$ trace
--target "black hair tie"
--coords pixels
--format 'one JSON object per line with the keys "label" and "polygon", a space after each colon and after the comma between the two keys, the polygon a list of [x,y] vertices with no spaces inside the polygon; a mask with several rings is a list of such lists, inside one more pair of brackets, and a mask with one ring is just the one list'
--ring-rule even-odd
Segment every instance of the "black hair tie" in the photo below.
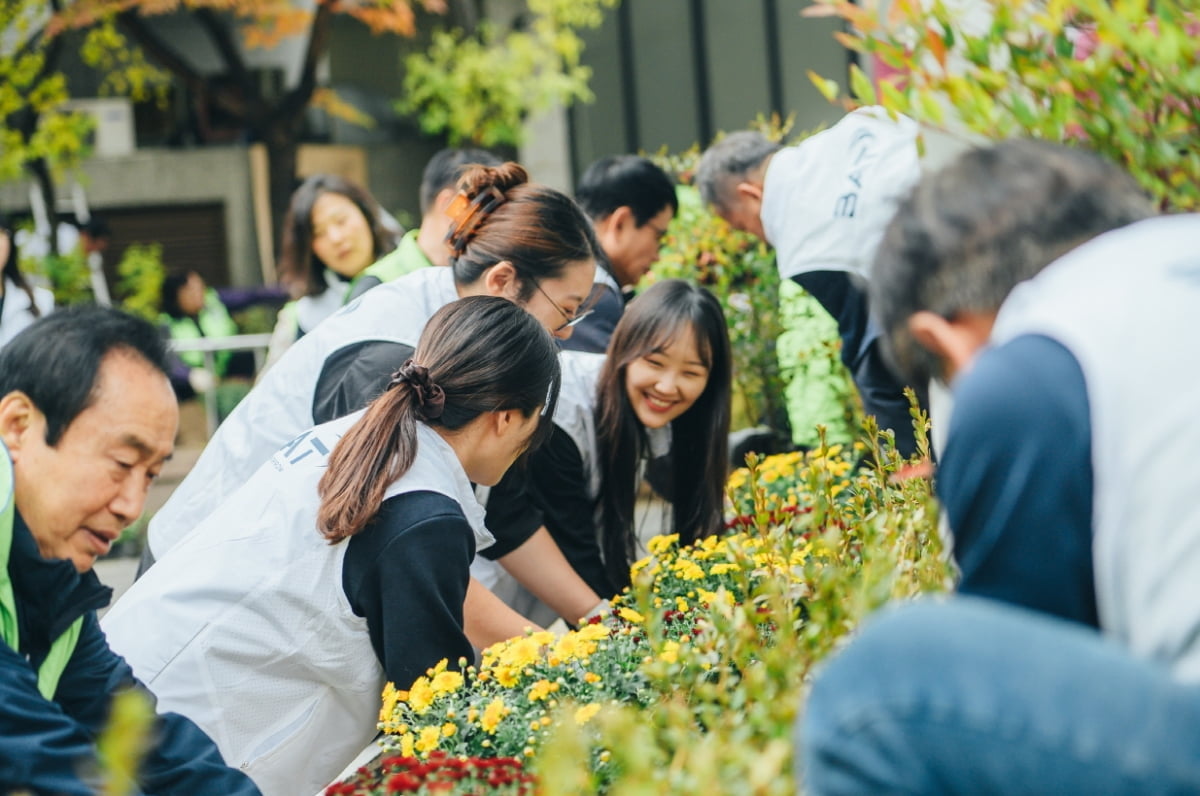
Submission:
{"label": "black hair tie", "polygon": [[407,383],[412,389],[417,400],[419,412],[427,420],[435,420],[441,417],[444,411],[445,401],[445,394],[442,388],[430,380],[428,368],[417,364],[410,358],[393,374],[389,383],[389,387]]}

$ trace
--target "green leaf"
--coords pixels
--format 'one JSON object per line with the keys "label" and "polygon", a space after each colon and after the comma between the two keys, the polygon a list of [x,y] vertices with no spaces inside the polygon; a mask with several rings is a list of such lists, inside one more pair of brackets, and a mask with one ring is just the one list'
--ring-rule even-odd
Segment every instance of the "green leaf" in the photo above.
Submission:
{"label": "green leaf", "polygon": [[854,95],[859,101],[866,105],[877,105],[876,93],[867,75],[859,68],[857,64],[852,64],[850,68],[850,78],[851,88]]}

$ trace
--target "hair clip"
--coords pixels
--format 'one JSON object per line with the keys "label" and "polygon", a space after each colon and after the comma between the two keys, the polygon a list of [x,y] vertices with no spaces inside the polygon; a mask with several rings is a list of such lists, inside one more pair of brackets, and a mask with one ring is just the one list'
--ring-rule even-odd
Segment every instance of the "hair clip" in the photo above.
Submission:
{"label": "hair clip", "polygon": [[505,201],[507,197],[494,185],[482,191],[472,199],[468,199],[465,193],[458,193],[447,207],[447,213],[454,222],[447,234],[445,239],[457,257],[461,254],[474,236],[483,220]]}

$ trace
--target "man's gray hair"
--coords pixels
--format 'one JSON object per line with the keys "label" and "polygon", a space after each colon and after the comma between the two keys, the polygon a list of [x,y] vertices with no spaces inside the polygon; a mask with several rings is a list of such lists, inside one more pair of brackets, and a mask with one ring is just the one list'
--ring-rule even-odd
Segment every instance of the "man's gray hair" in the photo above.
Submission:
{"label": "man's gray hair", "polygon": [[760,133],[753,131],[738,131],[730,134],[708,148],[700,159],[695,176],[695,184],[704,202],[721,210],[728,208],[732,197],[732,192],[737,183],[743,181],[770,156],[781,149],[781,145],[768,139]]}
{"label": "man's gray hair", "polygon": [[1016,284],[1031,278],[1052,262],[1093,237],[1156,214],[1153,202],[1126,171],[1083,149],[1031,140],[1012,140],[967,152],[942,170],[923,178],[909,197],[900,204],[877,250],[870,288],[871,307],[883,329],[885,349],[894,368],[911,384],[923,384],[940,371],[936,357],[919,345],[908,330],[908,320],[918,311],[930,311],[949,320],[964,312],[995,314]]}

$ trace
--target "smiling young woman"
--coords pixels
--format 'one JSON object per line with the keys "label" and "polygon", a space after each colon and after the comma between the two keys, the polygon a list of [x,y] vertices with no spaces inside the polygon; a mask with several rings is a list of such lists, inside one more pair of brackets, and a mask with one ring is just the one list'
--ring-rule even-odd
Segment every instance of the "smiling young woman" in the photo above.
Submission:
{"label": "smiling young woman", "polygon": [[[632,302],[617,326],[606,355],[571,352],[562,353],[563,387],[550,440],[531,457],[527,475],[505,479],[489,496],[487,525],[503,536],[513,527],[545,527],[579,575],[601,596],[611,596],[630,583],[629,567],[638,554],[634,510],[637,490],[651,460],[656,460],[655,486],[672,505],[672,529],[685,544],[715,533],[721,528],[730,412],[731,368],[727,328],[717,299],[704,289],[679,280],[667,280],[653,286]],[[547,618],[528,596],[510,586],[496,586],[518,610],[542,621]]]}

